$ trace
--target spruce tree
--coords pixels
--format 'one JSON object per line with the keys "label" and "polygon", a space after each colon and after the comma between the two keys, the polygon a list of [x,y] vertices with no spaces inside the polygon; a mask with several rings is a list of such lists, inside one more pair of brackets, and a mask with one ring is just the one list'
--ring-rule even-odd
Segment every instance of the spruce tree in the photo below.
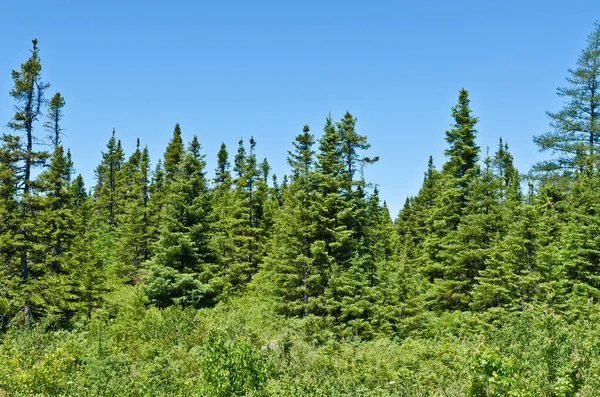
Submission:
{"label": "spruce tree", "polygon": [[76,220],[73,208],[73,201],[71,186],[72,165],[70,158],[61,145],[56,145],[48,169],[41,173],[38,178],[38,184],[45,191],[45,195],[40,200],[36,217],[38,221],[38,249],[32,253],[31,273],[36,285],[34,291],[44,291],[32,295],[33,311],[40,317],[54,316],[56,321],[66,320],[71,314],[71,309],[66,306],[67,286],[74,268],[77,264],[73,262],[74,242],[77,238]]}
{"label": "spruce tree", "polygon": [[600,275],[597,271],[600,267],[600,178],[593,174],[591,162],[590,160],[586,168],[575,184],[571,194],[566,214],[566,224],[561,241],[564,271],[563,275],[566,279],[566,291],[569,301],[569,309],[573,311],[580,309],[589,300],[597,303],[600,299]]}
{"label": "spruce tree", "polygon": [[19,158],[20,146],[18,137],[3,134],[0,150],[0,258],[2,265],[0,269],[1,290],[0,295],[0,329],[4,328],[22,307],[22,301],[18,297],[20,286],[19,270],[20,264],[20,253],[22,242],[17,237],[21,229],[21,221],[16,193],[17,189],[17,171]]}
{"label": "spruce tree", "polygon": [[34,168],[43,165],[48,157],[48,152],[36,150],[35,143],[34,127],[41,114],[44,101],[44,92],[50,86],[40,80],[42,68],[39,56],[38,42],[36,38],[32,39],[33,47],[29,59],[21,65],[20,70],[12,70],[12,77],[14,85],[10,92],[10,96],[15,100],[15,114],[7,126],[19,136],[23,136],[23,141],[12,139],[12,143],[19,142],[19,159],[18,174],[16,174],[16,182],[20,216],[20,230],[16,237],[20,251],[20,267],[19,271],[21,284],[18,288],[23,292],[22,304],[25,321],[29,324],[34,316],[32,309],[31,283],[30,270],[31,265],[30,260],[31,250],[35,244],[36,220],[34,215],[37,198],[35,180],[32,176]]}
{"label": "spruce tree", "polygon": [[76,232],[76,237],[73,242],[71,260],[73,264],[68,284],[67,299],[72,311],[78,313],[83,313],[89,321],[94,309],[100,307],[105,295],[110,290],[107,283],[107,271],[102,260],[97,246],[100,241],[93,220],[93,203],[91,197],[87,194],[82,176],[78,175],[72,182],[70,187]]}
{"label": "spruce tree", "polygon": [[123,209],[123,198],[121,194],[122,190],[121,170],[124,162],[124,153],[121,145],[121,141],[116,139],[115,135],[116,131],[113,129],[111,137],[107,144],[107,151],[102,153],[102,160],[95,170],[96,180],[96,185],[94,189],[94,195],[97,220],[100,225],[107,225],[111,231],[115,228]]}
{"label": "spruce tree", "polygon": [[48,113],[47,115],[48,121],[44,123],[44,127],[45,127],[49,134],[49,138],[52,145],[56,146],[60,144],[60,138],[62,134],[63,130],[60,125],[60,121],[62,120],[63,116],[63,109],[66,103],[63,97],[58,91],[51,99],[48,105]]}
{"label": "spruce tree", "polygon": [[280,310],[287,315],[297,315],[320,314],[318,303],[323,294],[326,281],[323,270],[319,268],[318,257],[314,256],[315,251],[322,248],[322,242],[317,241],[318,226],[312,206],[315,197],[313,168],[314,154],[313,146],[315,142],[314,136],[309,131],[309,127],[305,124],[302,134],[298,135],[293,143],[294,150],[289,152],[287,161],[291,168],[291,182],[287,190],[286,199],[275,220],[269,253],[265,261],[265,267],[271,276],[274,283],[274,292],[280,299]]}
{"label": "spruce tree", "polygon": [[165,176],[165,185],[168,185],[173,182],[178,172],[184,156],[184,147],[179,123],[177,123],[174,128],[173,135],[167,146],[164,156],[164,162],[163,164]]}
{"label": "spruce tree", "polygon": [[[470,259],[458,260],[445,248],[456,245],[456,232],[462,219],[467,213],[467,209],[469,190],[479,174],[479,167],[477,163],[479,155],[479,147],[475,144],[477,118],[472,116],[467,92],[464,88],[460,90],[457,105],[452,108],[452,115],[454,122],[451,129],[446,132],[446,140],[450,146],[444,151],[448,158],[442,169],[440,183],[440,191],[429,212],[427,223],[427,236],[423,244],[422,252],[424,264],[423,273],[432,285],[426,292],[426,299],[430,306],[438,309],[463,308],[468,304],[468,287],[476,273],[476,269],[462,266]],[[466,227],[463,231],[467,235],[470,227]]]}
{"label": "spruce tree", "polygon": [[123,167],[123,178],[126,189],[122,221],[119,227],[119,240],[117,244],[119,255],[119,261],[120,265],[117,274],[129,282],[139,269],[141,264],[150,258],[151,231],[148,201],[149,201],[149,185],[150,161],[147,147],[140,151],[139,139],[136,150],[130,157]]}
{"label": "spruce tree", "polygon": [[217,301],[224,287],[225,283],[210,242],[209,216],[210,212],[209,205],[208,188],[204,172],[205,166],[204,156],[200,154],[200,146],[195,136],[185,153],[181,163],[175,174],[166,197],[159,238],[154,247],[155,254],[146,265],[149,272],[144,281],[144,290],[152,303],[160,307],[176,304],[198,307],[212,305]]}

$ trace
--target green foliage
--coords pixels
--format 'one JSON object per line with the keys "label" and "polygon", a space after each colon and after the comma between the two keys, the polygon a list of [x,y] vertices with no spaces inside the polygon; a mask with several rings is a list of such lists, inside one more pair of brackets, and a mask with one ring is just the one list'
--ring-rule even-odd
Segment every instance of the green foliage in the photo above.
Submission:
{"label": "green foliage", "polygon": [[569,75],[566,79],[569,85],[558,89],[558,96],[565,98],[565,103],[559,111],[554,113],[548,112],[550,120],[551,131],[534,137],[534,141],[542,151],[551,150],[555,158],[551,160],[539,163],[534,167],[534,171],[541,172],[558,172],[566,171],[571,174],[577,170],[582,171],[588,158],[592,159],[597,170],[597,154],[600,143],[600,123],[598,119],[600,111],[600,24],[596,23],[587,40],[587,45],[581,52],[575,69],[569,69]]}
{"label": "green foliage", "polygon": [[[16,112],[0,142],[0,395],[240,396],[593,396],[600,388],[600,315],[600,176],[597,159],[597,65],[599,37],[597,24],[565,88],[558,93],[570,99],[559,113],[550,114],[554,131],[535,140],[560,155],[549,169],[566,169],[529,183],[526,195],[507,144],[500,139],[496,153],[481,160],[468,92],[461,88],[447,135],[446,161],[439,172],[430,157],[420,193],[407,199],[394,224],[377,186],[365,180],[364,168],[379,159],[365,156],[371,144],[357,129],[357,119],[347,111],[337,123],[328,115],[320,137],[315,137],[306,124],[288,152],[289,173],[279,186],[267,159],[258,161],[255,138],[240,140],[232,169],[225,143],[219,149],[214,179],[207,178],[205,157],[196,135],[185,149],[179,124],[152,175],[149,152],[139,144],[127,158],[114,131],[97,167],[94,191],[88,195],[81,175],[73,179],[71,153],[60,144],[64,99],[59,93],[46,103],[36,39],[29,59],[12,76]],[[45,152],[34,132],[45,110],[53,153]]]}
{"label": "green foliage", "polygon": [[210,244],[208,216],[210,212],[210,204],[204,171],[205,165],[204,156],[200,154],[200,146],[196,137],[194,137],[169,188],[159,238],[154,248],[155,256],[145,265],[149,272],[145,279],[144,290],[152,303],[162,308],[175,303],[187,306],[201,307],[214,304],[223,288],[224,281],[214,253]]}

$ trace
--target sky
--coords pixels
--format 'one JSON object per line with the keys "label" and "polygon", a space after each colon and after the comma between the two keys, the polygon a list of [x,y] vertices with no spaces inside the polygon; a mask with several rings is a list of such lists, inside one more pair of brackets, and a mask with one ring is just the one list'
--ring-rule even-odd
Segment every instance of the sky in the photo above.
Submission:
{"label": "sky", "polygon": [[134,150],[137,137],[149,148],[154,164],[162,155],[176,123],[180,123],[185,142],[197,134],[207,158],[211,178],[220,144],[225,141],[232,159],[240,139],[256,138],[258,157],[266,157],[279,178],[287,172],[286,157],[294,138],[306,123],[318,138],[328,114],[336,121],[348,110],[358,119],[357,132],[367,136],[372,146],[367,154],[381,159],[364,171],[368,181],[378,186],[394,217],[408,196],[418,193],[430,154],[439,168],[444,163],[445,132],[453,121],[450,115],[461,88],[468,89],[474,116],[478,117],[478,143],[484,155],[488,146],[492,154],[501,136],[508,143],[520,171],[525,174],[534,163],[550,156],[546,153],[539,153],[531,138],[550,129],[546,112],[559,110],[563,99],[556,96],[556,89],[563,85],[600,13],[599,0],[409,1],[182,1],[122,1],[34,0],[26,2],[3,0],[0,17],[0,133],[13,115],[11,72],[28,58],[32,37],[38,37],[44,80],[51,84],[47,97],[58,91],[66,98],[63,144],[71,149],[77,173],[82,173],[89,188],[94,185],[94,171],[114,127],[128,155]]}

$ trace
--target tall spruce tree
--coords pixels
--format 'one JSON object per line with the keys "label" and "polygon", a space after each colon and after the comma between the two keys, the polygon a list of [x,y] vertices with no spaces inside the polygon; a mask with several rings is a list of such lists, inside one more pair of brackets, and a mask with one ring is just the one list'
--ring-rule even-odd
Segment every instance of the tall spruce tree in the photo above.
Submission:
{"label": "tall spruce tree", "polygon": [[475,274],[474,270],[465,268],[444,248],[455,244],[455,233],[463,216],[467,215],[467,207],[469,190],[479,175],[479,167],[477,163],[479,155],[479,147],[475,144],[477,118],[472,116],[467,90],[463,89],[459,91],[458,103],[452,109],[453,124],[451,129],[446,132],[446,140],[450,146],[444,151],[448,158],[442,169],[441,180],[441,189],[429,213],[427,236],[423,244],[424,275],[432,285],[425,294],[429,305],[437,309],[464,308],[468,301],[465,286],[470,284],[470,280]]}
{"label": "tall spruce tree", "polygon": [[215,254],[210,243],[209,214],[210,215],[208,189],[204,171],[206,164],[200,152],[200,146],[195,136],[185,153],[181,164],[177,169],[166,197],[159,238],[154,248],[155,254],[146,266],[150,272],[145,279],[144,290],[152,303],[160,307],[176,304],[187,306],[202,307],[214,304],[218,299],[225,285]]}
{"label": "tall spruce tree", "polygon": [[274,292],[280,299],[280,310],[289,315],[319,314],[318,300],[322,295],[325,288],[325,281],[323,271],[318,268],[318,262],[314,255],[313,249],[320,249],[323,244],[316,239],[318,227],[313,208],[311,208],[315,195],[313,187],[314,180],[313,167],[315,138],[310,132],[308,125],[304,125],[303,133],[298,135],[293,143],[294,150],[288,152],[287,161],[291,168],[291,181],[287,191],[286,199],[275,220],[269,253],[265,261],[265,267],[272,277],[274,284]]}
{"label": "tall spruce tree", "polygon": [[20,288],[23,292],[22,304],[25,321],[29,324],[34,316],[32,309],[32,280],[30,276],[30,255],[35,242],[36,220],[34,215],[37,198],[35,179],[32,177],[34,168],[43,165],[48,157],[48,153],[41,150],[36,150],[35,144],[37,139],[34,133],[34,126],[42,113],[44,102],[44,92],[50,86],[41,80],[41,74],[42,68],[37,45],[38,41],[34,37],[31,55],[25,63],[21,64],[20,70],[12,70],[13,87],[10,92],[10,96],[15,100],[15,114],[7,126],[19,136],[23,136],[23,140],[12,140],[12,142],[19,142],[19,164],[17,168],[16,181],[20,215],[20,230],[16,237],[20,251],[20,267],[19,271],[21,284]]}

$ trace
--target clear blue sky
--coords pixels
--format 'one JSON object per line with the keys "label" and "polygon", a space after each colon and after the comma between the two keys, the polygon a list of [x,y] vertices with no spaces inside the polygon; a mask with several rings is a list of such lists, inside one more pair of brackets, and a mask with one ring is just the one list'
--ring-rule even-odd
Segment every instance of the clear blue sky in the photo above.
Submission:
{"label": "clear blue sky", "polygon": [[600,0],[557,1],[324,1],[112,1],[3,1],[0,22],[0,125],[5,125],[12,116],[10,71],[27,59],[33,36],[39,39],[44,79],[52,84],[49,94],[59,90],[66,98],[64,142],[72,151],[77,171],[83,174],[89,187],[94,184],[93,173],[113,127],[129,154],[138,136],[149,147],[154,163],[162,154],[176,122],[180,122],[185,140],[198,133],[212,173],[219,144],[224,141],[233,155],[240,137],[255,136],[259,157],[267,157],[278,176],[286,172],[285,157],[294,137],[306,122],[318,136],[328,112],[338,120],[347,109],[358,118],[358,131],[368,136],[372,146],[369,155],[380,155],[381,161],[365,172],[369,181],[380,185],[381,197],[387,201],[394,217],[407,196],[418,192],[429,154],[439,167],[443,162],[444,134],[451,122],[450,111],[462,86],[469,90],[474,114],[480,118],[478,145],[494,149],[501,135],[509,144],[521,171],[525,173],[533,162],[546,157],[532,144],[532,137],[549,129],[545,111],[559,109],[561,101],[554,95],[576,60],[594,21],[600,17]]}

